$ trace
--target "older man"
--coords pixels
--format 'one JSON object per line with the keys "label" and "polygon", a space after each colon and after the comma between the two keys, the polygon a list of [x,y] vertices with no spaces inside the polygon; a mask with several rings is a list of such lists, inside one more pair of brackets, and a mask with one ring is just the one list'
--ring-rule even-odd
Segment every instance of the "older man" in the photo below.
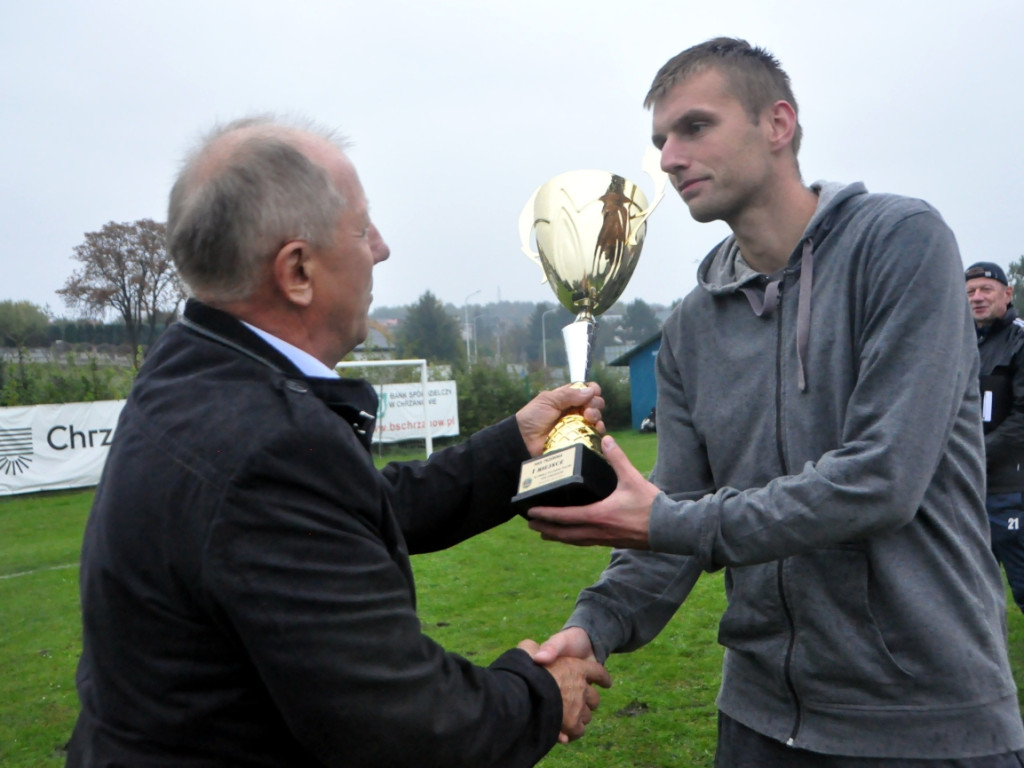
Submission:
{"label": "older man", "polygon": [[987,489],[986,504],[992,536],[992,549],[1005,570],[1015,603],[1024,612],[1024,530],[1020,527],[1024,517],[1024,354],[1024,323],[1012,305],[1013,291],[1002,268],[992,262],[977,262],[965,271],[966,290],[977,333],[981,367],[980,371],[987,472]]}
{"label": "older man", "polygon": [[607,674],[597,663],[565,659],[541,668],[530,659],[537,646],[527,640],[483,669],[442,648],[421,632],[408,554],[444,548],[508,520],[520,462],[540,452],[545,434],[565,408],[579,405],[597,423],[603,403],[595,389],[545,392],[507,420],[428,460],[375,470],[368,450],[377,398],[366,382],[339,379],[331,367],[365,337],[374,265],[387,258],[389,250],[372,222],[356,171],[340,146],[318,131],[249,119],[213,132],[188,160],[170,195],[168,250],[195,297],[151,352],[126,404],[86,530],[81,567],[84,638],[77,683],[83,707],[69,747],[68,766],[528,766],[557,743],[579,736],[599,698],[593,684],[609,685]]}

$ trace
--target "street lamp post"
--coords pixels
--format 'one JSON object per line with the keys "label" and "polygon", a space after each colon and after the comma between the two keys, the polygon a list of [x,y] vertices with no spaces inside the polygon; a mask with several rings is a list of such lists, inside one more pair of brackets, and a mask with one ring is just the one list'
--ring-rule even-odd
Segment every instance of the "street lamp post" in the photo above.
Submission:
{"label": "street lamp post", "polygon": [[477,321],[484,316],[484,313],[474,315],[473,322],[473,360],[475,363],[478,358],[478,346],[477,342],[478,334],[478,330]]}
{"label": "street lamp post", "polygon": [[546,339],[546,316],[557,311],[558,307],[557,307],[544,311],[542,315],[542,364],[544,369],[547,370]]}
{"label": "street lamp post", "polygon": [[480,288],[465,297],[464,304],[464,332],[463,330],[466,346],[467,365],[470,360],[470,327],[468,313],[468,300],[481,292]]}

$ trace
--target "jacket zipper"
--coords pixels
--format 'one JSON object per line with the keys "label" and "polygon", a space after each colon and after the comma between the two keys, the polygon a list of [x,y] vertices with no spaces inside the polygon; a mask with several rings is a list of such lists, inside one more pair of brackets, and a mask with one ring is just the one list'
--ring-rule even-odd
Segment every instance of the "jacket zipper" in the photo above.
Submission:
{"label": "jacket zipper", "polygon": [[[787,600],[784,585],[784,560],[780,560],[777,565],[777,587],[789,630],[789,637],[784,664],[784,678],[794,704],[795,714],[793,728],[786,744],[792,746],[800,729],[802,715],[800,702],[792,678],[792,659],[795,649],[795,623],[792,612]],[[780,282],[777,302],[776,387],[775,399],[776,403],[776,448],[783,475],[788,474],[788,463],[785,455],[782,424],[783,401],[782,396],[783,300],[783,291],[785,284],[785,275]]]}
{"label": "jacket zipper", "polygon": [[784,560],[780,560],[777,566],[778,586],[781,602],[790,632],[784,664],[784,676],[786,684],[794,703],[795,714],[793,727],[789,737],[785,743],[789,746],[793,746],[797,735],[800,729],[802,715],[800,702],[792,679],[791,672],[792,657],[795,649],[795,624],[792,613],[787,601],[784,589],[783,570]]}

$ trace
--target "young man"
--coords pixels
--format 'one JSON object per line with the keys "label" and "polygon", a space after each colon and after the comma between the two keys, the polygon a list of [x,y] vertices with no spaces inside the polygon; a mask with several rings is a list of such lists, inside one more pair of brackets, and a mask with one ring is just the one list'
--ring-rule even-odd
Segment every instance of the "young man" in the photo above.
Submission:
{"label": "young man", "polygon": [[1024,517],[1024,404],[1024,320],[1020,319],[1012,303],[1013,292],[1001,267],[991,262],[978,262],[967,269],[965,275],[967,296],[976,327],[980,362],[980,376],[987,470],[987,490],[986,503],[991,529],[993,551],[1005,570],[1016,605],[1024,612],[1024,530],[1020,527]]}
{"label": "young man", "polygon": [[165,333],[147,358],[123,412],[86,530],[81,563],[83,650],[77,681],[82,708],[69,748],[68,766],[382,766],[530,766],[556,743],[580,736],[599,698],[591,683],[608,685],[607,673],[594,661],[535,665],[529,640],[482,668],[440,647],[424,634],[417,617],[410,554],[444,548],[508,520],[521,461],[541,452],[545,436],[567,406],[585,407],[587,418],[599,422],[603,402],[594,388],[543,393],[510,418],[425,461],[375,470],[369,451],[377,397],[367,382],[339,379],[331,367],[365,337],[373,268],[390,253],[371,220],[357,173],[340,146],[313,131],[259,120],[235,123],[213,133],[187,162],[171,194],[167,249],[193,294],[182,320]]}
{"label": "young man", "polygon": [[617,491],[587,508],[533,509],[531,526],[549,540],[619,547],[599,582],[582,592],[566,628],[542,646],[538,661],[569,655],[603,660],[609,653],[636,649],[655,636],[683,602],[701,570],[726,569],[727,607],[718,636],[726,648],[720,694],[718,768],[775,766],[840,767],[929,765],[986,768],[1023,765],[1024,734],[1006,650],[1003,584],[989,545],[983,500],[984,470],[974,333],[962,294],[962,266],[953,235],[933,208],[918,200],[869,193],[862,184],[802,183],[796,157],[801,131],[788,78],[772,55],[741,40],[714,39],[678,54],[659,71],[647,99],[662,163],[695,220],[725,220],[733,233],[705,258],[698,271],[699,284],[666,321],[657,367],[658,458],[649,483],[635,471],[613,441],[605,437],[606,454],[620,476]]}

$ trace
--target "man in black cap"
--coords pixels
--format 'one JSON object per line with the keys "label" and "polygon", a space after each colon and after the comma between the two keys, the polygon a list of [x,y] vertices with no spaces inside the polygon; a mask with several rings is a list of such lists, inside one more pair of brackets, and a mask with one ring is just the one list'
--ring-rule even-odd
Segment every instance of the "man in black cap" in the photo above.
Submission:
{"label": "man in black cap", "polygon": [[1024,516],[1024,363],[1024,320],[1020,319],[1012,303],[1013,291],[1002,268],[992,262],[978,262],[965,270],[966,289],[977,332],[981,364],[980,372],[987,469],[987,491],[986,504],[991,526],[993,551],[1005,570],[1016,604],[1024,612],[1024,532],[1020,529]]}

